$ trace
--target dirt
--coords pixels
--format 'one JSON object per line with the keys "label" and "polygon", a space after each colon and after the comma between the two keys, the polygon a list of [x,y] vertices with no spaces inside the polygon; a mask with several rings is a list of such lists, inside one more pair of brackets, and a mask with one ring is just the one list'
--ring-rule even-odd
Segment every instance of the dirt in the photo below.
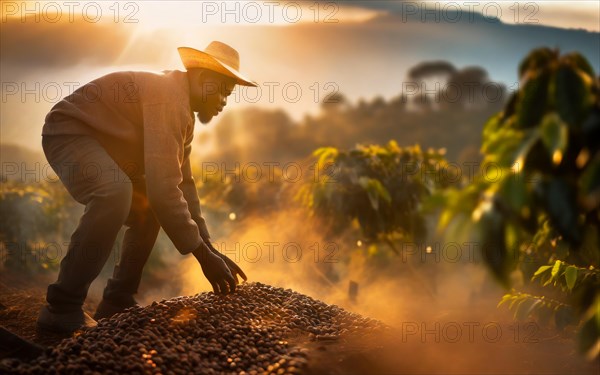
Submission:
{"label": "dirt", "polygon": [[[575,350],[573,331],[558,334],[553,330],[532,326],[531,322],[515,323],[503,316],[478,316],[475,320],[481,322],[494,322],[505,333],[498,340],[489,338],[483,341],[477,329],[473,341],[464,336],[457,341],[452,340],[451,328],[462,322],[464,330],[464,312],[456,313],[451,311],[440,314],[444,318],[418,324],[425,324],[429,332],[422,336],[422,332],[412,333],[416,323],[407,322],[395,327],[383,337],[348,337],[332,340],[325,338],[318,340],[303,333],[292,334],[288,339],[290,344],[308,351],[308,364],[303,373],[310,374],[496,374],[500,373],[523,374],[598,374],[599,362],[586,362]],[[56,347],[66,336],[44,334],[34,329],[38,313],[44,303],[46,287],[51,280],[24,280],[20,276],[0,275],[0,325],[21,337],[48,348]],[[97,301],[88,299],[83,309],[90,314],[94,312]],[[442,324],[436,334],[435,324]]]}
{"label": "dirt", "polygon": [[[36,276],[35,280],[23,278],[19,275],[15,275],[10,273],[0,275],[0,325],[15,334],[27,340],[46,347],[55,345],[68,336],[51,334],[38,332],[36,329],[36,323],[38,315],[41,309],[45,304],[46,287],[54,280],[40,276]],[[93,313],[98,301],[89,298],[84,305],[84,310],[89,314]],[[1,359],[3,353],[0,353]]]}

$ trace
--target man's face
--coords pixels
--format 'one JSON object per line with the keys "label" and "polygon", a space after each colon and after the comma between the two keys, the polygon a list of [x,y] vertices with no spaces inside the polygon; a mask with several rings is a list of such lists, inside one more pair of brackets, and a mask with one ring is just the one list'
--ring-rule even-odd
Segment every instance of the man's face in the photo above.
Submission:
{"label": "man's face", "polygon": [[218,73],[207,70],[203,70],[200,74],[192,74],[190,82],[190,103],[192,111],[197,112],[197,117],[202,124],[208,123],[211,119],[222,111],[227,102],[227,98],[233,90],[236,84],[234,79]]}

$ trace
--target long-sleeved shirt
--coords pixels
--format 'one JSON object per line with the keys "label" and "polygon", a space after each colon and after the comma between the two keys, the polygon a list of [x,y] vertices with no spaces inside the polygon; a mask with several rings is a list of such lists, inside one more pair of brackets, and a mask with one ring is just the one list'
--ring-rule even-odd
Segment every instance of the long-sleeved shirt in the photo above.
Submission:
{"label": "long-sleeved shirt", "polygon": [[187,254],[199,247],[209,236],[201,210],[198,196],[191,170],[190,156],[194,127],[194,115],[190,108],[189,93],[189,84],[186,71],[165,71],[158,73],[128,71],[108,74],[80,87],[55,105],[47,115],[42,131],[43,136],[70,134],[88,135],[96,138],[120,167],[135,184],[145,180],[145,184],[148,200],[160,224],[180,253]]}

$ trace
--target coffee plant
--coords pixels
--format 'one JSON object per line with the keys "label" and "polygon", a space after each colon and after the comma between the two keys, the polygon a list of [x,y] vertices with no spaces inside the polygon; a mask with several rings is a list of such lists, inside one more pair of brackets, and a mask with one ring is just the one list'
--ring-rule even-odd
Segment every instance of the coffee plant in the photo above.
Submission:
{"label": "coffee plant", "polygon": [[520,88],[514,93],[503,111],[492,117],[484,127],[481,151],[484,157],[479,176],[462,189],[452,189],[437,196],[434,200],[444,209],[439,224],[440,228],[453,228],[447,235],[456,237],[462,233],[478,233],[484,261],[493,275],[507,288],[512,287],[511,277],[520,272],[526,282],[523,288],[531,288],[539,283],[536,294],[513,290],[502,298],[501,304],[508,304],[518,319],[536,315],[542,321],[553,318],[557,328],[562,329],[569,324],[578,325],[580,349],[590,357],[597,357],[600,351],[599,337],[600,327],[600,230],[600,80],[584,57],[577,53],[561,54],[556,50],[541,48],[532,51],[519,66]]}
{"label": "coffee plant", "polygon": [[399,253],[397,246],[398,241],[404,240],[422,243],[426,236],[426,220],[420,209],[422,200],[436,190],[450,185],[451,181],[450,176],[440,172],[447,166],[443,150],[431,150],[424,151],[417,145],[410,147],[399,147],[395,141],[391,141],[385,145],[359,145],[350,151],[344,151],[331,147],[317,149],[313,154],[318,178],[312,178],[300,190],[297,197],[312,213],[327,222],[327,227],[334,233],[339,233],[355,224],[360,228],[361,235],[368,241],[388,244],[394,252]]}

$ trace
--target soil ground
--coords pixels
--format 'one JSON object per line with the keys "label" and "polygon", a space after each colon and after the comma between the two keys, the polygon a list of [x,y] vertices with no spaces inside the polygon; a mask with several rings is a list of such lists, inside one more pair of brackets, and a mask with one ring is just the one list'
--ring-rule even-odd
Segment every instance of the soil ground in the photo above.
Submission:
{"label": "soil ground", "polygon": [[[361,337],[354,337],[336,341],[312,341],[303,335],[288,338],[290,343],[307,348],[309,355],[307,374],[496,374],[599,374],[599,361],[587,362],[575,352],[573,332],[558,333],[550,329],[542,329],[527,322],[518,324],[510,320],[508,315],[494,316],[482,315],[468,323],[461,316],[464,312],[445,311],[433,322],[406,322],[393,328],[387,336],[367,340]],[[0,278],[0,326],[26,339],[46,347],[54,346],[62,340],[64,336],[42,334],[36,331],[35,326],[38,313],[44,303],[47,280],[28,281],[19,276],[2,274]],[[89,299],[83,308],[92,315],[98,301]],[[475,322],[495,322],[486,326]],[[498,329],[504,334],[498,335]]]}

